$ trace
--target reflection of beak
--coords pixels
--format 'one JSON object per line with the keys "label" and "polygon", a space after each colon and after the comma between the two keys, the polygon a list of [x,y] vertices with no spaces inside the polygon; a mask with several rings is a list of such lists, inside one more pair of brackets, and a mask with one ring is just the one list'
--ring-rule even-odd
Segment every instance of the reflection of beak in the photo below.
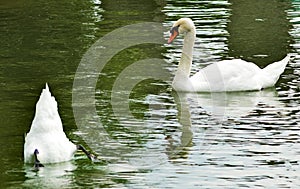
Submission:
{"label": "reflection of beak", "polygon": [[174,27],[170,30],[170,32],[171,34],[169,39],[168,42],[169,43],[171,43],[178,35],[179,34],[178,30],[178,26]]}

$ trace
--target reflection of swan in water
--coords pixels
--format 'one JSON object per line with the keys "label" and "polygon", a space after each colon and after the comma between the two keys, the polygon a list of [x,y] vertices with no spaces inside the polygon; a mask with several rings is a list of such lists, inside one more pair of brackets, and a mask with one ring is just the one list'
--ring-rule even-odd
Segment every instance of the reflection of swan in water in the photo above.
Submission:
{"label": "reflection of swan in water", "polygon": [[[182,127],[182,132],[180,142],[175,143],[171,136],[168,136],[169,146],[166,152],[168,155],[169,159],[182,158],[188,154],[193,138],[195,134],[201,134],[202,143],[210,142],[205,139],[205,135],[214,136],[218,133],[219,126],[223,121],[225,122],[229,119],[237,119],[249,115],[260,104],[264,104],[269,106],[279,108],[283,105],[278,101],[275,90],[270,89],[268,90],[248,92],[214,93],[177,93],[179,98],[174,98],[178,107],[178,119]],[[205,132],[203,133],[192,133],[199,128],[199,124],[203,124],[203,120],[197,118],[193,118],[194,115],[191,115],[191,111],[194,114],[200,113],[206,113],[208,118],[213,120],[214,125],[209,125],[204,129],[198,132]],[[205,147],[201,148],[202,151],[211,145],[204,144]]]}
{"label": "reflection of swan in water", "polygon": [[191,117],[190,105],[189,104],[187,100],[186,95],[188,93],[177,93],[177,96],[174,92],[175,97],[175,101],[177,106],[178,112],[177,118],[182,127],[181,132],[180,141],[176,143],[172,137],[173,136],[167,136],[166,139],[168,141],[167,154],[169,159],[184,158],[186,158],[187,154],[188,154],[187,147],[191,146],[192,141],[193,137],[193,133],[191,129],[192,122]]}
{"label": "reflection of swan in water", "polygon": [[281,105],[277,98],[277,93],[274,89],[270,88],[270,89],[260,91],[244,92],[238,92],[216,93],[188,93],[186,97],[192,101],[191,106],[195,108],[194,105],[201,107],[214,118],[220,120],[231,118],[239,118],[247,115],[260,103],[266,104],[271,106],[280,107]]}
{"label": "reflection of swan in water", "polygon": [[[127,157],[130,161],[126,163],[122,169],[143,168],[155,166],[170,160],[183,159],[187,158],[191,151],[198,147],[201,152],[210,147],[210,142],[215,142],[214,138],[219,131],[221,125],[230,119],[237,119],[250,114],[256,108],[259,103],[281,108],[281,105],[276,96],[276,91],[271,89],[262,91],[226,93],[186,93],[180,92],[176,93],[172,93],[177,107],[177,117],[179,124],[177,125],[175,119],[170,122],[163,120],[166,118],[162,112],[166,111],[166,107],[160,101],[158,96],[153,95],[147,96],[145,101],[150,104],[148,113],[152,115],[151,119],[140,126],[139,133],[148,133],[158,132],[157,138],[150,139],[142,148],[137,148],[129,153]],[[196,136],[196,142],[201,142],[201,144],[193,144],[193,140]],[[174,124],[174,127],[169,128],[167,124]],[[176,113],[172,110],[172,114]],[[119,165],[118,167],[123,167]]]}
{"label": "reflection of swan in water", "polygon": [[23,188],[64,188],[68,187],[68,183],[70,188],[72,188],[73,175],[72,171],[76,170],[77,166],[72,162],[68,161],[70,162],[66,162],[54,164],[49,164],[46,169],[41,169],[37,172],[33,172],[31,166],[25,166],[25,175],[27,179],[26,179],[22,185]]}

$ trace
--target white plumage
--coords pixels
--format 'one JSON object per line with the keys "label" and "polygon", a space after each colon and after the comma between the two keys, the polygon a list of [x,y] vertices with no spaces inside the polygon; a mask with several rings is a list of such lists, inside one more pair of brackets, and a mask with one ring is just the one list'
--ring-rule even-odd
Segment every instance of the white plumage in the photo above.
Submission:
{"label": "white plumage", "polygon": [[197,91],[210,91],[214,92],[225,91],[241,91],[260,90],[266,88],[271,87],[275,85],[280,76],[283,72],[290,58],[288,54],[283,60],[273,63],[262,69],[253,63],[247,62],[240,59],[226,60],[214,63],[202,69],[197,73],[190,78],[194,89]]}
{"label": "white plumage", "polygon": [[190,77],[190,73],[192,61],[193,48],[196,37],[196,32],[194,24],[192,20],[188,18],[181,18],[173,24],[169,41],[170,44],[179,34],[185,34],[181,58],[172,85],[175,90],[182,91],[190,91],[195,92],[200,91],[209,92],[232,91],[237,91],[260,90],[264,88],[271,87],[275,85],[280,76],[283,72],[290,58],[289,54],[282,60],[271,64],[262,69],[253,63],[238,59],[220,61],[209,65]]}
{"label": "white plumage", "polygon": [[49,90],[47,83],[45,88],[42,92],[38,101],[36,105],[36,110],[34,118],[29,133],[25,136],[24,153],[24,161],[27,163],[34,163],[34,152],[37,148],[38,152],[38,158],[41,163],[55,163],[60,162],[67,161],[71,160],[73,156],[77,149],[77,146],[70,141],[66,136],[63,130],[62,122],[59,115],[58,110],[57,103],[55,99],[51,94]]}

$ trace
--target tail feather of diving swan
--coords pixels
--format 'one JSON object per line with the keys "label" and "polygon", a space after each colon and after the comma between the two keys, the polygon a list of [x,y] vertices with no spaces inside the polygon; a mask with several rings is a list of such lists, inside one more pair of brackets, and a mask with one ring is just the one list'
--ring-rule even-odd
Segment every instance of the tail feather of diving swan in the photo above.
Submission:
{"label": "tail feather of diving swan", "polygon": [[40,162],[47,164],[48,163],[55,163],[59,162],[68,161],[71,159],[77,148],[67,137],[63,130],[62,122],[60,117],[58,111],[57,103],[55,99],[51,94],[49,88],[47,83],[44,90],[43,89],[36,105],[35,115],[31,125],[30,132],[26,135],[24,147],[24,160],[26,163],[30,163],[34,162],[34,153],[37,149],[39,153],[35,155],[38,156]]}
{"label": "tail feather of diving swan", "polygon": [[278,80],[280,76],[284,71],[286,67],[290,60],[290,54],[288,54],[285,58],[279,61],[273,63],[269,65],[262,69],[262,74],[264,75],[265,81],[262,87],[265,88],[274,86]]}
{"label": "tail feather of diving swan", "polygon": [[[56,163],[61,162],[68,161],[72,159],[74,154],[77,150],[83,150],[84,148],[79,149],[77,145],[73,144],[67,137],[63,130],[62,122],[60,117],[58,111],[57,103],[54,96],[52,96],[48,86],[46,83],[45,89],[43,89],[38,101],[36,105],[36,109],[34,118],[31,125],[30,131],[25,135],[24,152],[24,163],[35,163],[35,168],[43,167],[43,164],[52,163]],[[93,155],[84,150],[89,159],[96,159]]]}

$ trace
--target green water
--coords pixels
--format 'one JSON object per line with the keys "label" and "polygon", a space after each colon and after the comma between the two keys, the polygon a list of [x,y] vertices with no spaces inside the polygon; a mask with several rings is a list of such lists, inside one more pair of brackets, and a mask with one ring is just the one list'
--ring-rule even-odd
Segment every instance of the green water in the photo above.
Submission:
{"label": "green water", "polygon": [[[240,187],[261,188],[278,188],[285,187],[296,188],[299,184],[299,96],[299,25],[300,5],[297,1],[219,0],[211,1],[157,0],[47,1],[19,1],[0,1],[0,145],[0,186],[15,188],[180,188],[236,188]],[[255,62],[262,67],[283,57],[288,53],[292,53],[293,59],[274,88],[262,92],[206,94],[175,94],[168,83],[154,78],[139,82],[124,103],[129,105],[133,117],[118,117],[111,99],[114,84],[127,67],[140,60],[151,58],[165,59],[164,69],[173,74],[180,56],[182,38],[178,38],[172,45],[144,44],[133,46],[118,53],[105,65],[98,79],[95,95],[97,119],[103,124],[108,140],[98,139],[99,131],[88,127],[94,123],[92,119],[86,118],[86,134],[77,125],[74,117],[72,105],[72,91],[75,74],[85,52],[100,38],[121,27],[133,24],[147,22],[157,22],[166,27],[164,38],[168,37],[168,30],[176,19],[183,16],[192,17],[197,28],[197,40],[195,46],[193,72],[206,65],[223,59],[240,58]],[[37,100],[46,82],[50,85],[50,90],[58,102],[59,110],[67,136],[73,141],[84,145],[100,156],[101,162],[91,163],[79,152],[71,162],[49,165],[37,173],[32,170],[32,165],[24,165],[23,160],[24,134],[29,131]],[[124,107],[122,102],[115,107]]]}

